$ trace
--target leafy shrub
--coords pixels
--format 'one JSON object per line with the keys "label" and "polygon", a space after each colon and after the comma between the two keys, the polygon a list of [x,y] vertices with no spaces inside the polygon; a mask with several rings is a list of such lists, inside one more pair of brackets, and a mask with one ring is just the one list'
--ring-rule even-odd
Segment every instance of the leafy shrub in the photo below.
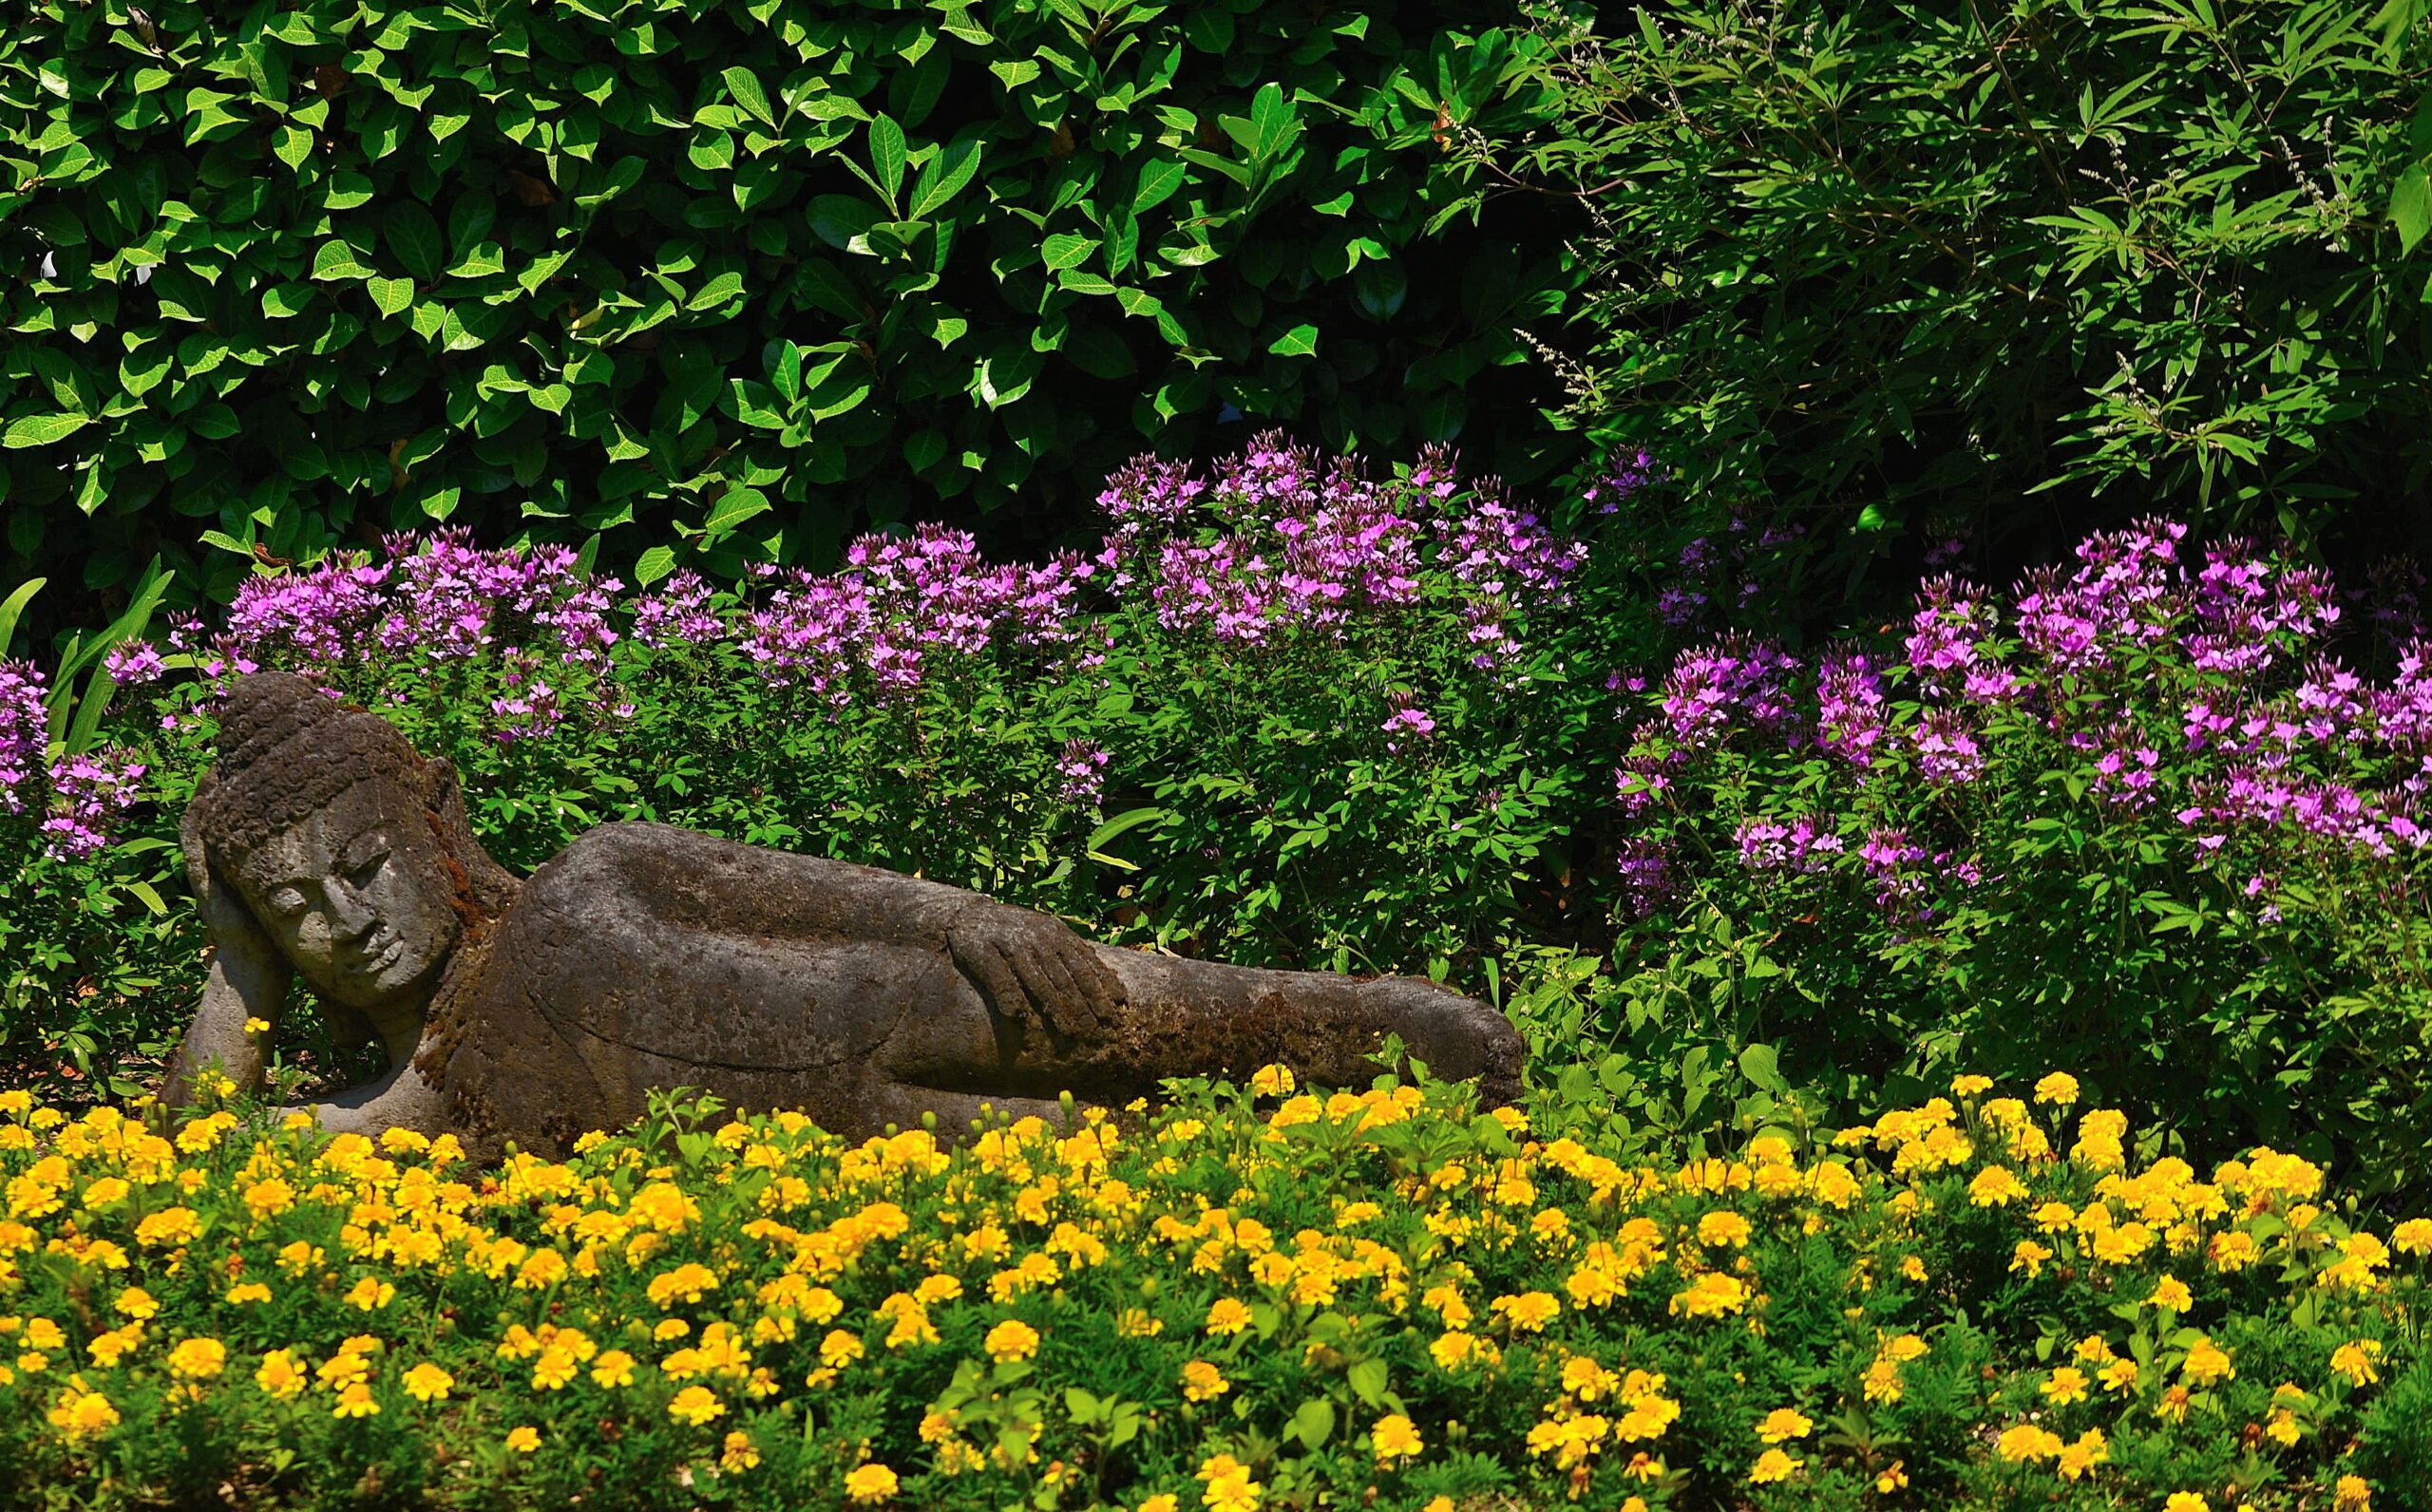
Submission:
{"label": "leafy shrub", "polygon": [[2432,536],[2423,239],[2432,223],[2432,116],[2421,104],[2432,66],[2432,9],[2414,0],[2266,0],[2232,6],[2050,0],[1992,7],[1808,0],[1760,7],[1670,0],[1597,28],[1586,6],[1549,6],[1528,72],[1566,99],[1560,130],[1469,142],[1477,170],[1574,194],[1604,224],[1589,255],[1596,283],[1569,329],[1582,359],[1567,365],[1578,423],[1625,443],[1666,449],[1698,499],[1783,507],[1844,559],[1972,523],[2027,559],[2145,507],[2298,536],[2328,529],[2366,556],[2402,535]]}
{"label": "leafy shrub", "polygon": [[2341,1152],[2371,1192],[2422,1180],[2432,1112],[2422,1069],[2432,1027],[2424,800],[2432,776],[2432,665],[2410,602],[2344,646],[2386,671],[2379,681],[2337,659],[2341,602],[2328,576],[2231,540],[2194,553],[2181,525],[2151,523],[2083,542],[2074,573],[2039,569],[2004,597],[1946,576],[1927,582],[1904,639],[1849,641],[1805,658],[1746,636],[1690,650],[1628,707],[1640,722],[1617,777],[1627,831],[1619,850],[1624,905],[1643,966],[1603,997],[1607,1032],[1659,1037],[1696,1021],[1723,1052],[1760,1043],[1786,1049],[1796,1075],[1846,1088],[1886,1075],[1929,1080],[1959,1065],[2013,1074],[2058,1055],[2083,1067],[2103,1091],[2216,1151],[2259,1138]]}
{"label": "leafy shrub", "polygon": [[921,1128],[850,1148],[788,1113],[713,1124],[714,1104],[665,1104],[634,1130],[590,1137],[564,1165],[518,1155],[494,1174],[411,1132],[334,1138],[215,1111],[161,1139],[105,1107],[71,1125],[20,1092],[0,1095],[8,1219],[0,1223],[0,1442],[13,1465],[0,1505],[134,1506],[232,1492],[254,1504],[527,1507],[612,1494],[621,1506],[1219,1507],[1322,1504],[1811,1508],[2229,1505],[2363,1511],[2377,1488],[2400,1503],[2432,1473],[2418,1449],[2381,1454],[2371,1484],[2351,1447],[2413,1444],[2396,1382],[2413,1378],[2431,1221],[2380,1235],[2349,1222],[2307,1162],[2261,1149],[2201,1182],[2182,1161],[2129,1162],[2123,1116],[2091,1109],[2068,1128],[2069,1077],[2045,1078],[2035,1107],[1983,1082],[1830,1142],[1772,1133],[1731,1159],[1677,1164],[1564,1135],[1560,1106],[1473,1119],[1465,1087],[1395,1086],[1320,1098],[1270,1067],[1250,1087],[1177,1083],[1175,1106],[1133,1124],[1088,1113],[986,1129],[950,1152]]}
{"label": "leafy shrub", "polygon": [[157,550],[203,595],[225,601],[256,553],[308,560],[336,542],[453,520],[492,540],[606,539],[604,560],[663,577],[676,543],[727,576],[745,558],[820,562],[858,529],[1025,497],[1050,538],[1086,511],[1086,485],[1152,436],[1169,449],[1205,444],[1219,415],[1296,416],[1338,444],[1409,445],[1462,434],[1514,476],[1530,465],[1525,386],[1472,383],[1518,354],[1509,328],[1558,301],[1557,254],[1514,257],[1516,227],[1485,238],[1446,223],[1476,212],[1478,194],[1443,171],[1445,133],[1482,122],[1540,120],[1543,92],[1510,86],[1511,36],[1460,31],[1455,11],[1227,3],[1168,8],[941,0],[922,8],[785,0],[509,6],[476,13],[324,0],[241,12],[184,2],[136,9],[37,0],[0,34],[0,258],[21,274],[0,297],[0,489],[11,576],[40,572],[117,589]]}
{"label": "leafy shrub", "polygon": [[478,551],[458,532],[391,540],[384,561],[348,558],[250,580],[216,627],[181,614],[160,640],[126,639],[110,652],[90,760],[143,766],[143,803],[116,822],[130,845],[66,849],[36,822],[68,823],[70,797],[25,778],[25,822],[0,822],[0,860],[26,907],[11,949],[25,1008],[1,1023],[36,1078],[76,1035],[105,1042],[102,1062],[148,1053],[176,1034],[198,984],[194,925],[175,912],[176,975],[104,1010],[70,990],[119,969],[83,898],[95,887],[142,883],[177,897],[175,822],[211,757],[212,700],[228,675],[268,665],[301,670],[393,720],[422,748],[458,764],[476,828],[504,864],[528,870],[598,822],[636,817],[914,872],[1080,917],[1101,935],[1248,961],[1482,977],[1524,913],[1559,929],[1566,916],[1542,902],[1567,867],[1569,815],[1601,803],[1601,765],[1567,757],[1603,725],[1604,693],[1568,673],[1556,622],[1586,552],[1434,455],[1382,480],[1267,440],[1214,470],[1144,462],[1109,482],[1100,549],[1027,567],[987,561],[968,535],[938,527],[856,541],[836,574],[770,567],[730,591],[683,571],[645,593],[587,574],[567,548]]}

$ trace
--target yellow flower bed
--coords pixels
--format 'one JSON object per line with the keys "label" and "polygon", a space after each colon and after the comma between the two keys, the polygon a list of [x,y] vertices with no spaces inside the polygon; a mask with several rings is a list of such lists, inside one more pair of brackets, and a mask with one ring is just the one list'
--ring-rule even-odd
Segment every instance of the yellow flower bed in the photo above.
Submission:
{"label": "yellow flower bed", "polygon": [[669,1102],[636,1130],[586,1136],[574,1159],[470,1169],[448,1139],[320,1137],[298,1118],[266,1127],[217,1110],[162,1137],[110,1108],[71,1120],[13,1091],[0,1106],[0,1506],[242,1505],[1121,1507],[1135,1512],[1302,1506],[1877,1507],[2406,1508],[2431,1482],[2432,1391],[2417,1320],[2432,1222],[2370,1233],[2304,1160],[2264,1150],[2201,1179],[2181,1160],[2129,1161],[2125,1119],[2100,1108],[2070,1119],[2077,1084],[2051,1076],[2026,1101],[1966,1078],[1950,1097],[1824,1140],[1759,1136],[1738,1157],[1658,1165],[1586,1145],[1511,1109],[1473,1118],[1460,1087],[1301,1094],[1273,1068],[1246,1087],[1192,1086],[1164,1112],[988,1128],[949,1150],[924,1129],[849,1147],[791,1114],[717,1122],[713,1106]]}

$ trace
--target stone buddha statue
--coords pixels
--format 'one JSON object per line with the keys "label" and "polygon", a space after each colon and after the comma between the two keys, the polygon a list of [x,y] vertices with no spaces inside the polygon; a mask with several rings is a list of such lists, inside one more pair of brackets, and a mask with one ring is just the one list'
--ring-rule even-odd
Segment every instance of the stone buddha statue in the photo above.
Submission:
{"label": "stone buddha statue", "polygon": [[1426,981],[1251,969],[1093,944],[1052,917],[934,881],[639,822],[598,825],[522,879],[494,862],[472,834],[456,773],[445,759],[422,759],[395,728],[289,673],[254,673],[234,685],[222,716],[218,757],[181,824],[185,866],[215,947],[199,1012],[171,1067],[162,1101],[180,1106],[209,1066],[254,1088],[295,975],[328,1009],[386,1047],[388,1072],[310,1108],[331,1130],[454,1132],[478,1158],[494,1158],[504,1141],[547,1153],[640,1116],[651,1088],[699,1087],[744,1109],[802,1108],[828,1129],[855,1138],[934,1112],[946,1131],[961,1130],[986,1103],[1014,1116],[1055,1113],[1059,1092],[1110,1106],[1154,1093],[1161,1077],[1236,1073],[1279,1061],[1319,1085],[1363,1085],[1387,1032],[1442,1078],[1481,1078],[1490,1104],[1516,1096],[1522,1048],[1513,1028],[1490,1007]]}

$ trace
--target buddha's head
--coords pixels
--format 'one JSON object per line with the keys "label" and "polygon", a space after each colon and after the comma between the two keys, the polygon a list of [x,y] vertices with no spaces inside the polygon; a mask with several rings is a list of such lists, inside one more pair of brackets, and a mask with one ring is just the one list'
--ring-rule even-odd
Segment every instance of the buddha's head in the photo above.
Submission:
{"label": "buddha's head", "polygon": [[515,885],[472,839],[453,767],[442,759],[423,760],[387,720],[330,699],[302,677],[260,672],[236,683],[221,717],[218,762],[195,794],[186,827],[188,871],[200,898],[225,893],[321,997],[369,1011],[427,997],[462,934],[502,907]]}

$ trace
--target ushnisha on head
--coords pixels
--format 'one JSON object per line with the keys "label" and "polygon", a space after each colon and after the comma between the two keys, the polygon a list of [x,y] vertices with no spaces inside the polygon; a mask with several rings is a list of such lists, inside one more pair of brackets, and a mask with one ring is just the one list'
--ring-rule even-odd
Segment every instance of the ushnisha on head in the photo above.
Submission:
{"label": "ushnisha on head", "polygon": [[231,899],[318,994],[352,1008],[373,1010],[427,994],[464,932],[497,915],[514,896],[516,881],[484,854],[470,832],[454,769],[443,759],[423,760],[387,720],[327,696],[302,676],[266,671],[242,678],[233,687],[221,716],[218,760],[195,795],[182,831],[190,881],[209,918],[234,921],[240,911],[212,905]]}

